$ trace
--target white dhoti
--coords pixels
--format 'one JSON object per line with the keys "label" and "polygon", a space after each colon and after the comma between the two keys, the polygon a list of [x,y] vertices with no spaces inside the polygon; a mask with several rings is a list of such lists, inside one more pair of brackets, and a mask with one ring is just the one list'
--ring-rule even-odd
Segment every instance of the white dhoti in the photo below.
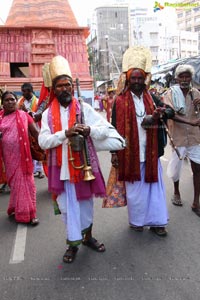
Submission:
{"label": "white dhoti", "polygon": [[65,191],[57,197],[57,202],[62,215],[62,218],[65,225],[66,231],[66,237],[67,243],[75,246],[81,243],[83,237],[83,233],[90,229],[93,223],[93,199],[85,200],[78,201],[76,195],[75,189],[75,185],[68,181],[64,181],[64,187]]}
{"label": "white dhoti", "polygon": [[195,146],[185,147],[177,147],[178,150],[182,159],[181,161],[178,157],[178,156],[174,150],[172,153],[172,154],[171,158],[167,167],[167,175],[175,182],[179,181],[181,172],[182,166],[184,159],[186,156],[192,161],[198,164],[200,164],[200,145],[193,145]]}
{"label": "white dhoti", "polygon": [[165,226],[168,222],[168,214],[166,202],[166,196],[164,184],[162,176],[162,167],[159,159],[158,162],[158,182],[152,183],[145,183],[145,162],[140,163],[141,181],[136,181],[133,183],[125,182],[127,199],[127,204],[129,221],[130,225],[137,226],[155,226],[159,227]]}

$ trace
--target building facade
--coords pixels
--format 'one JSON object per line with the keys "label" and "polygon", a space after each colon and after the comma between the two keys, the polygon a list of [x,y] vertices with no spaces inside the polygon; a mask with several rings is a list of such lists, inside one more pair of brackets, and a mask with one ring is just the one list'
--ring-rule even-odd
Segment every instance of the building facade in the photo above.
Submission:
{"label": "building facade", "polygon": [[[151,50],[152,56],[152,64],[155,65],[162,64],[174,59],[181,58],[189,57],[198,55],[198,34],[194,32],[189,32],[185,30],[181,30],[177,29],[177,25],[176,12],[175,8],[164,8],[163,11],[159,11],[155,13],[147,8],[138,6],[131,9],[131,23],[130,27],[131,39],[131,45],[139,45],[147,47]],[[169,15],[170,17],[170,23],[169,20]]]}
{"label": "building facade", "polygon": [[88,43],[88,47],[94,56],[93,61],[94,65],[93,66],[94,77],[98,80],[109,80],[116,76],[118,76],[121,71],[122,63],[122,56],[125,51],[129,46],[129,10],[127,5],[116,6],[114,5],[112,6],[105,6],[96,8],[94,18],[92,31],[93,35]]}
{"label": "building facade", "polygon": [[[179,30],[185,30],[190,32],[194,32],[198,34],[199,39],[198,44],[198,52],[200,55],[200,2],[199,2],[195,0],[182,0],[181,3],[184,3],[190,5],[187,9],[177,9],[177,22]],[[181,1],[177,1],[178,4]]]}
{"label": "building facade", "polygon": [[[119,73],[121,70],[122,57],[125,50],[130,46],[140,45],[149,48],[152,54],[152,65],[162,64],[174,59],[190,57],[198,55],[198,46],[199,42],[198,33],[198,28],[200,28],[200,7],[195,7],[191,9],[178,10],[182,18],[182,22],[189,27],[182,26],[178,28],[177,24],[176,7],[164,7],[163,11],[154,12],[153,5],[149,6],[139,1],[131,1],[129,6],[125,0],[123,3],[119,0],[120,5],[107,6],[103,6],[96,9],[94,17],[91,21],[91,38],[88,46],[91,59],[91,69],[95,80],[108,80]],[[190,15],[194,16],[193,21],[189,20]],[[191,31],[191,22],[195,27]],[[196,1],[189,1],[191,3]]]}
{"label": "building facade", "polygon": [[162,64],[174,59],[190,57],[198,55],[198,34],[194,32],[193,33],[186,31],[174,29],[169,29],[167,26],[160,23],[150,22],[146,22],[145,24],[141,25],[140,30],[140,39],[136,40],[138,45],[142,45],[147,47],[151,50],[152,56],[152,64],[155,65]]}

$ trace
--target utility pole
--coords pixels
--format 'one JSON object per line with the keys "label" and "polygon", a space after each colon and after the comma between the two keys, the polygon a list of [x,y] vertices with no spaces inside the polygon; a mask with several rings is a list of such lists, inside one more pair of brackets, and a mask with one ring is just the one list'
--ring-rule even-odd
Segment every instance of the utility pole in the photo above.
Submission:
{"label": "utility pole", "polygon": [[116,60],[114,56],[113,52],[110,52],[110,54],[113,60],[118,73],[120,76],[120,71]]}
{"label": "utility pole", "polygon": [[178,37],[178,44],[179,54],[179,58],[181,58],[181,33],[179,29],[178,34],[179,32]]}
{"label": "utility pole", "polygon": [[109,48],[108,39],[108,35],[105,36],[106,44],[106,58],[107,72],[107,80],[110,80],[110,68],[109,63],[110,65],[109,54]]}

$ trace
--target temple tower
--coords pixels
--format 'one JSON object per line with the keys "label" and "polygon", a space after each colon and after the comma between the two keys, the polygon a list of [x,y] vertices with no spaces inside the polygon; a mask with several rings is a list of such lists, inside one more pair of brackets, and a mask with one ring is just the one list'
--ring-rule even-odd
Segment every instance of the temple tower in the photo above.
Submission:
{"label": "temple tower", "polygon": [[67,0],[13,0],[11,8],[7,19],[5,25],[0,26],[0,87],[5,87],[13,91],[20,91],[20,87],[23,82],[32,82],[35,91],[39,91],[42,81],[42,67],[44,63],[48,62],[56,55],[62,55],[68,60],[72,73],[73,78],[79,78],[83,96],[88,97],[93,94],[92,79],[89,73],[89,67],[86,41],[89,31],[87,27],[79,27],[73,12]]}

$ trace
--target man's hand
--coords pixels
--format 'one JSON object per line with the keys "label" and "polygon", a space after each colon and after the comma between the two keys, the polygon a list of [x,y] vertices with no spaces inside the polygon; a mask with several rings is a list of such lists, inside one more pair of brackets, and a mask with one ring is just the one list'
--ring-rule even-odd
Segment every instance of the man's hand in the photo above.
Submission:
{"label": "man's hand", "polygon": [[161,118],[164,113],[166,109],[165,105],[164,107],[157,107],[154,111],[152,115],[152,118],[155,120],[159,119],[160,118]]}
{"label": "man's hand", "polygon": [[89,136],[90,132],[90,127],[83,124],[76,124],[68,130],[65,130],[65,134],[68,138],[78,134],[80,134],[85,137]]}
{"label": "man's hand", "polygon": [[200,126],[200,119],[198,119],[191,121],[191,124],[189,125],[196,126]]}
{"label": "man's hand", "polygon": [[114,168],[118,168],[119,166],[118,161],[118,157],[116,153],[112,153],[111,161],[112,165]]}
{"label": "man's hand", "polygon": [[39,122],[42,118],[42,113],[35,113],[33,116],[33,118],[35,122]]}
{"label": "man's hand", "polygon": [[194,99],[193,102],[194,106],[196,106],[200,105],[200,99],[198,98]]}

